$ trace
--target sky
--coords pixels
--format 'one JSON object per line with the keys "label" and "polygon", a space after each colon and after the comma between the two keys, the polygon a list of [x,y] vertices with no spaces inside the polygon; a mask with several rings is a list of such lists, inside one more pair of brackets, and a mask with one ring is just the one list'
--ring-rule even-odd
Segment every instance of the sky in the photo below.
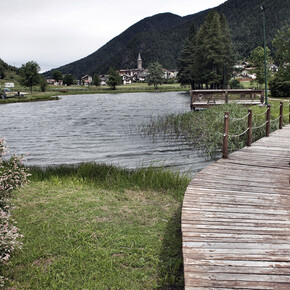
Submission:
{"label": "sky", "polygon": [[147,0],[141,1],[127,0],[8,0],[0,0],[1,37],[0,46],[0,58],[9,64],[18,67],[29,61],[34,61],[38,63],[42,72],[67,64],[85,57],[94,52],[128,28],[142,19],[160,13],[169,12],[182,16],[196,13],[206,9],[215,7],[225,2],[225,0]]}

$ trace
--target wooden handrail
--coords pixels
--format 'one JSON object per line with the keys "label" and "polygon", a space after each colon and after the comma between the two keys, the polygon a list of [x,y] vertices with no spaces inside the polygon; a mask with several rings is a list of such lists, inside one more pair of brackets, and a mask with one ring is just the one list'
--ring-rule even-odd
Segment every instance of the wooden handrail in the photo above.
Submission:
{"label": "wooden handrail", "polygon": [[264,101],[264,91],[262,90],[250,89],[220,89],[218,90],[190,90],[191,102],[191,107],[193,107],[193,104],[200,101],[205,101],[206,103],[207,99],[205,98],[211,97],[211,99],[216,100],[214,99],[218,100],[220,99],[225,100],[225,103],[228,103],[229,99],[229,95],[240,95],[240,97],[244,99],[246,95],[249,95],[249,99],[253,101],[255,97],[256,94],[260,95],[260,102],[263,103]]}
{"label": "wooden handrail", "polygon": [[[223,146],[222,158],[227,158],[228,156],[228,149],[229,129],[229,112],[225,112],[224,115],[224,125]],[[246,131],[241,134],[242,135],[246,133],[247,131],[247,143],[246,141],[247,146],[251,146],[252,140],[252,129],[253,131],[252,123],[252,119],[253,113],[252,115],[252,110],[248,109],[248,127]],[[266,116],[266,120],[265,124],[266,126],[265,131],[265,136],[269,138],[270,132],[271,112],[271,107],[269,104],[267,107]],[[279,129],[282,129],[283,123],[283,102],[280,102],[279,115]],[[290,102],[289,104],[289,125],[290,123]]]}

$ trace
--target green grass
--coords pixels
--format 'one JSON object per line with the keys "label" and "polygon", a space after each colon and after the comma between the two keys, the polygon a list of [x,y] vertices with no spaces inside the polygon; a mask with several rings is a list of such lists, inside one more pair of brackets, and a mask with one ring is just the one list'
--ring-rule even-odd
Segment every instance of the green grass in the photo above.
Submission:
{"label": "green grass", "polygon": [[130,171],[104,165],[93,164],[84,164],[77,168],[65,166],[43,170],[32,168],[32,182],[17,192],[13,200],[15,207],[13,214],[24,237],[24,246],[21,252],[16,253],[3,271],[5,276],[9,279],[6,286],[21,289],[122,289],[183,288],[183,269],[181,249],[180,216],[181,203],[189,178],[175,173],[153,168]]}
{"label": "green grass", "polygon": [[39,93],[37,94],[33,93],[32,95],[30,94],[27,95],[23,97],[17,98],[19,97],[13,97],[5,99],[0,99],[0,104],[18,103],[23,102],[27,102],[46,101],[57,100],[60,98],[57,96],[55,96],[55,93],[42,93],[44,94]]}

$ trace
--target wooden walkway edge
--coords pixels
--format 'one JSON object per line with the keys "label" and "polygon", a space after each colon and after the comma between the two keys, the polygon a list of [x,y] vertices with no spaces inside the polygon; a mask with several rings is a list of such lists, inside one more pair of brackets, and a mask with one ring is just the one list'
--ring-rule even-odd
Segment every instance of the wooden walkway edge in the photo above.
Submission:
{"label": "wooden walkway edge", "polygon": [[185,284],[185,289],[290,289],[290,162],[290,125],[276,131],[252,144],[251,146],[230,154],[228,159],[221,159],[208,166],[195,176],[187,188],[183,202],[181,223],[182,233]]}

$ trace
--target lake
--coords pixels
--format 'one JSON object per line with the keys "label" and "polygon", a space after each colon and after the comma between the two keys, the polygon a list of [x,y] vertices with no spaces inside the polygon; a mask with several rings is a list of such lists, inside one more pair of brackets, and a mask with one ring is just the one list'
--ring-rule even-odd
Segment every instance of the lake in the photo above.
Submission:
{"label": "lake", "polygon": [[190,170],[193,175],[209,163],[200,153],[181,141],[170,141],[160,137],[152,139],[139,133],[139,127],[150,122],[154,118],[174,113],[186,112],[190,110],[190,95],[182,92],[165,92],[159,93],[99,94],[83,95],[61,96],[61,100],[44,102],[20,103],[1,105],[1,113],[0,136],[6,138],[6,144],[12,153],[22,154],[29,153],[26,164],[30,164],[42,166],[62,164],[75,164],[94,161],[98,163],[111,164],[127,168],[133,168],[154,165],[161,165],[182,171]]}

